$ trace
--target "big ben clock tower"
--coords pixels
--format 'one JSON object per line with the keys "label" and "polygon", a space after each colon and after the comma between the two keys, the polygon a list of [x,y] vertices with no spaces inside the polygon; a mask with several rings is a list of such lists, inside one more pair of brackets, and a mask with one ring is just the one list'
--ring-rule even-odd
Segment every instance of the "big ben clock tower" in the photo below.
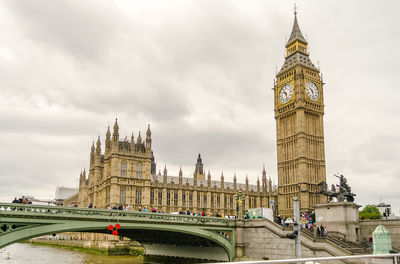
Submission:
{"label": "big ben clock tower", "polygon": [[295,9],[293,29],[286,45],[286,52],[285,61],[281,69],[277,74],[274,89],[275,114],[277,133],[278,189],[278,206],[279,214],[286,216],[293,215],[293,199],[296,195],[300,200],[301,211],[311,211],[317,203],[326,203],[326,198],[318,193],[318,184],[326,179],[325,164],[323,118],[324,113],[323,94],[323,82],[319,71],[309,59],[308,43],[303,36],[297,23],[297,13]]}

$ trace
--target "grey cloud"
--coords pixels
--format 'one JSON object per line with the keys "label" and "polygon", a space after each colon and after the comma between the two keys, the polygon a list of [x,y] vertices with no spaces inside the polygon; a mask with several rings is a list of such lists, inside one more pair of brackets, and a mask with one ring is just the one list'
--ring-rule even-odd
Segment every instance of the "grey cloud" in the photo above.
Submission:
{"label": "grey cloud", "polygon": [[[4,19],[0,25],[2,32],[0,39],[0,145],[0,199],[10,199],[18,193],[47,196],[54,191],[56,185],[76,185],[79,171],[87,166],[91,141],[99,135],[103,141],[107,127],[118,116],[122,137],[145,130],[149,122],[153,132],[153,145],[159,169],[165,162],[173,174],[182,164],[186,175],[191,175],[197,153],[202,152],[207,169],[211,169],[213,179],[218,179],[222,170],[229,180],[236,171],[241,183],[247,173],[254,184],[265,162],[272,178],[276,179],[276,165],[275,126],[272,88],[276,65],[280,67],[283,61],[285,38],[289,35],[293,21],[292,3],[224,1],[183,1],[179,7],[167,6],[161,11],[147,3],[135,2],[134,6],[148,5],[130,16],[109,1],[12,1],[1,3]],[[325,82],[325,126],[327,177],[329,182],[334,182],[333,172],[339,171],[348,176],[361,204],[377,201],[382,193],[395,208],[400,208],[400,201],[396,197],[399,171],[398,167],[399,131],[396,77],[398,54],[394,52],[400,37],[392,32],[399,32],[398,1],[388,1],[384,5],[370,1],[346,2],[346,7],[332,0],[321,5],[316,1],[301,3],[298,18],[303,34],[308,35],[312,60],[316,64],[320,60]]]}

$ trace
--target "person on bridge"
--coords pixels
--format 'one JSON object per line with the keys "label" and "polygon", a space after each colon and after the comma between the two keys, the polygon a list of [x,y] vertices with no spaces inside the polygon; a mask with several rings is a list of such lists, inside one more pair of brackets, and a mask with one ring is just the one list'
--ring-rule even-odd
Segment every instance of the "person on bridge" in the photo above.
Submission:
{"label": "person on bridge", "polygon": [[18,203],[18,200],[16,196],[12,202],[13,203]]}

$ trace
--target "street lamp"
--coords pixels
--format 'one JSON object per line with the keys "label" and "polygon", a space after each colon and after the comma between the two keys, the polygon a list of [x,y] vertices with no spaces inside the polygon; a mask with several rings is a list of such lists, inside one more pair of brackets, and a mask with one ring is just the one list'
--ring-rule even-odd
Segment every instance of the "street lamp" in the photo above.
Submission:
{"label": "street lamp", "polygon": [[243,203],[245,200],[245,196],[240,190],[235,197],[235,198],[237,202],[237,211],[238,211],[237,213],[238,219],[242,219],[243,217]]}

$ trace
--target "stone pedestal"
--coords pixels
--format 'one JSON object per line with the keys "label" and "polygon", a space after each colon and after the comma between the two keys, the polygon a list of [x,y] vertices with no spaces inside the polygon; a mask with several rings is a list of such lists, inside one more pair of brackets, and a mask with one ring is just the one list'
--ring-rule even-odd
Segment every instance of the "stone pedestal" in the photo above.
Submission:
{"label": "stone pedestal", "polygon": [[359,226],[358,220],[359,218],[359,213],[358,208],[362,207],[354,203],[350,202],[330,202],[332,203],[320,204],[316,205],[315,213],[316,221],[315,225],[319,226],[322,225],[327,228],[328,234],[334,235],[340,238],[342,238],[348,241],[355,242],[358,240]]}

